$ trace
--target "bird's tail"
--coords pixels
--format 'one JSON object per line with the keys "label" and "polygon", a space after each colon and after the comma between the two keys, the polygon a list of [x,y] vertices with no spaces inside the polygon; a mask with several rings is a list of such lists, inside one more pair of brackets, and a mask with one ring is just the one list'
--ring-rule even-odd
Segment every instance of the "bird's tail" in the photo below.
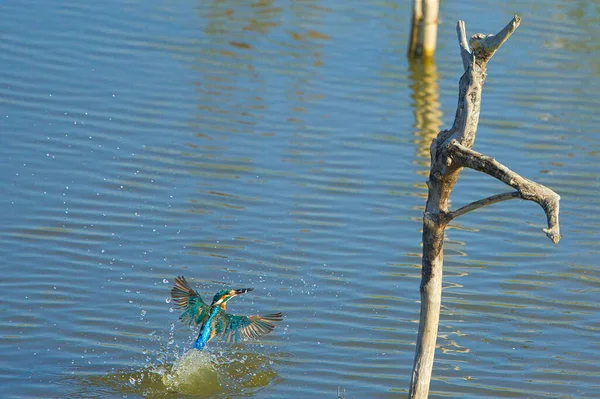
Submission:
{"label": "bird's tail", "polygon": [[202,341],[202,337],[203,336],[199,335],[193,345],[193,349],[194,348],[198,350],[203,350],[206,345],[206,344],[203,339]]}

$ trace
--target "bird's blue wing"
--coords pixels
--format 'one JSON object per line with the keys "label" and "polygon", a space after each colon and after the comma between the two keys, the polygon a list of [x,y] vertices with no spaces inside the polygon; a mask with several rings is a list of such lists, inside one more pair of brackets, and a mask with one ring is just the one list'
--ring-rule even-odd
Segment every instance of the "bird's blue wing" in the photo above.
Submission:
{"label": "bird's blue wing", "polygon": [[199,293],[193,290],[183,276],[175,277],[175,284],[171,291],[171,296],[173,300],[180,309],[183,309],[183,313],[180,315],[179,319],[183,322],[189,325],[201,325],[208,316],[209,307],[202,299]]}
{"label": "bird's blue wing", "polygon": [[243,339],[252,338],[258,338],[268,334],[274,329],[277,323],[283,321],[283,316],[281,312],[272,314],[249,316],[237,316],[223,312],[222,320],[217,327],[217,333],[222,333],[226,342],[237,342]]}

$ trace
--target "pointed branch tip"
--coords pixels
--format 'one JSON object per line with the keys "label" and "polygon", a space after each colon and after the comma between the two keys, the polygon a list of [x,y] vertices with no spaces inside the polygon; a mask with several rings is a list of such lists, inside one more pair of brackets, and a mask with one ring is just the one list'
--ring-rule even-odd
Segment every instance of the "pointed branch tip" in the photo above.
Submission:
{"label": "pointed branch tip", "polygon": [[467,70],[471,60],[471,53],[467,39],[466,35],[466,31],[465,22],[461,20],[458,20],[457,25],[457,30],[458,40],[460,48],[460,52],[463,63],[464,70]]}
{"label": "pointed branch tip", "polygon": [[544,232],[547,236],[554,244],[558,244],[561,238],[561,235],[555,231],[554,230],[556,229],[548,229],[544,228],[543,230]]}

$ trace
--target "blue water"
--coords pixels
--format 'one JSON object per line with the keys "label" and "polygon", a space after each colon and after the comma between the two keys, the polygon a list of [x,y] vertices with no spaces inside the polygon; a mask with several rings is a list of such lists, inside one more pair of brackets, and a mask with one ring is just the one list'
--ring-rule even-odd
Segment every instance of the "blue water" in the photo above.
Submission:
{"label": "blue water", "polygon": [[[143,1],[73,2],[4,1],[0,31],[0,178],[3,185],[0,254],[3,274],[0,334],[0,384],[5,398],[273,397],[280,398],[335,397],[340,386],[350,398],[406,397],[410,378],[418,320],[422,213],[425,201],[429,143],[438,131],[452,126],[461,68],[455,31],[456,19],[465,19],[468,33],[495,33],[517,13],[523,18],[521,26],[489,63],[476,148],[561,194],[561,242],[555,246],[542,233],[546,218],[536,204],[511,200],[460,218],[447,230],[443,306],[430,397],[600,398],[600,340],[598,244],[600,108],[600,10],[594,2],[442,2],[437,58],[434,65],[410,65],[405,56],[411,7],[400,2],[316,1]],[[221,288],[254,286],[255,290],[230,302],[228,310],[239,315],[283,311],[285,321],[263,340],[232,345],[211,341],[206,357],[185,354],[198,333],[179,324],[169,292],[176,275],[184,275],[208,299]],[[452,196],[453,208],[507,189],[489,177],[465,170]]]}

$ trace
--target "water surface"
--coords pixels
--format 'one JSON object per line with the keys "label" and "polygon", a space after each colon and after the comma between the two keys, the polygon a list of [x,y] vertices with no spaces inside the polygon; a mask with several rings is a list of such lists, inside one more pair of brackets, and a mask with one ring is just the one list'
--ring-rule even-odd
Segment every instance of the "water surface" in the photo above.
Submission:
{"label": "water surface", "polygon": [[[409,64],[405,56],[411,7],[392,1],[179,1],[113,1],[109,2],[59,1],[4,1],[0,48],[1,181],[3,185],[0,253],[3,265],[0,381],[6,398],[274,397],[285,398],[335,397],[339,386],[352,398],[405,397],[410,380],[419,307],[421,217],[425,198],[429,143],[438,131],[451,126],[461,65],[455,33],[456,19],[466,19],[468,33],[495,33],[517,13],[523,18],[521,27],[491,61],[475,148],[560,193],[563,240],[555,247],[541,231],[546,218],[536,204],[514,201],[498,204],[461,218],[447,232],[443,305],[431,398],[600,398],[599,236],[600,98],[600,6],[596,1],[443,2],[436,64]],[[255,287],[228,307],[238,314],[281,311],[287,316],[281,326],[261,341],[230,345],[214,342],[206,354],[185,354],[195,333],[179,323],[168,293],[176,275],[185,275],[206,297],[225,287]],[[506,190],[505,186],[487,177],[465,170],[452,196],[453,207]]]}

